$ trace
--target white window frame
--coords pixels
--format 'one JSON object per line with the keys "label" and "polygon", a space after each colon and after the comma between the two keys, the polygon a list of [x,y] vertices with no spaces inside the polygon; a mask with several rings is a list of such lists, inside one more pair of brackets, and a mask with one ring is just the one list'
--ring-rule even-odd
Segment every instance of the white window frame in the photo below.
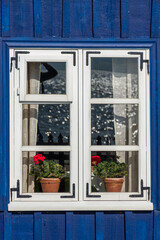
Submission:
{"label": "white window frame", "polygon": [[[144,198],[130,198],[128,193],[103,193],[101,200],[96,198],[90,198],[86,197],[86,182],[90,183],[91,175],[91,161],[84,162],[84,159],[91,159],[90,154],[90,150],[97,151],[132,150],[139,150],[140,148],[136,146],[119,146],[119,149],[115,146],[90,146],[90,118],[88,112],[90,109],[90,103],[101,103],[100,99],[90,99],[90,61],[94,54],[89,56],[89,65],[86,66],[86,50],[78,49],[31,49],[17,49],[33,52],[33,57],[26,54],[19,56],[18,66],[21,70],[15,69],[15,66],[10,74],[10,161],[10,188],[16,187],[16,178],[22,179],[21,173],[22,171],[21,150],[28,151],[40,151],[43,147],[43,151],[74,151],[71,157],[78,160],[72,162],[72,169],[71,184],[74,182],[76,186],[75,199],[60,199],[60,195],[67,195],[67,193],[59,194],[50,194],[33,193],[31,198],[25,199],[21,198],[17,199],[15,193],[8,206],[8,211],[16,211],[21,210],[25,211],[34,210],[48,211],[59,210],[117,210],[153,210],[153,204],[147,198],[147,194],[144,190]],[[20,129],[22,116],[20,107],[22,103],[28,104],[37,103],[49,103],[50,101],[56,103],[69,103],[72,105],[71,124],[73,124],[73,132],[70,129],[72,150],[70,146],[32,146],[22,147],[20,137],[17,142],[15,136],[20,135]],[[76,66],[72,70],[68,70],[66,75],[68,83],[66,86],[66,94],[63,96],[48,95],[42,96],[26,94],[26,63],[36,61],[40,62],[57,61],[67,62],[67,66],[73,66],[73,55],[63,55],[58,58],[55,57],[63,50],[76,52]],[[142,153],[146,155],[145,168],[139,168],[140,177],[143,177],[144,182],[144,186],[150,186],[150,106],[149,76],[147,73],[147,67],[145,63],[143,70],[138,73],[145,78],[139,90],[139,97],[142,92],[143,104],[145,101],[145,107],[141,104],[141,99],[138,100],[128,99],[128,103],[132,103],[132,100],[136,103],[140,103],[139,111],[143,111],[142,119],[139,119],[140,133],[144,138],[143,130],[146,134],[147,142],[144,144],[140,137],[141,152],[140,157],[142,160]],[[137,51],[137,49],[91,49],[94,51],[101,51],[100,55],[95,54],[95,57],[107,56],[110,57],[125,57],[128,51]],[[123,99],[102,99],[103,103],[121,103],[127,103]],[[138,52],[143,52],[145,59],[149,59],[149,50],[138,49]],[[10,57],[15,57],[15,49],[10,49]],[[144,119],[146,115],[147,124],[140,124]],[[134,55],[133,58],[137,57],[140,63],[140,57]],[[71,191],[68,195],[72,195],[72,188],[70,184]],[[16,95],[20,93],[20,98]],[[21,116],[17,120],[16,116]],[[24,84],[19,85],[20,81]],[[45,52],[48,54],[41,54]],[[144,95],[144,88],[146,93]],[[131,55],[127,57],[132,57]],[[87,133],[87,138],[85,134]]]}
{"label": "white window frame", "polygon": [[[28,55],[22,54],[18,61],[20,66],[24,64],[25,68],[23,67],[20,72],[19,69],[14,68],[14,72],[10,77],[11,81],[10,82],[10,104],[11,108],[10,117],[10,130],[11,128],[10,137],[11,140],[10,149],[11,154],[10,159],[11,163],[16,163],[11,165],[10,178],[10,184],[11,188],[15,188],[17,180],[20,180],[20,195],[29,195],[33,197],[29,198],[17,198],[14,192],[12,194],[12,201],[16,202],[33,201],[35,202],[40,201],[50,202],[57,201],[61,202],[68,201],[77,201],[78,197],[78,188],[75,188],[75,198],[61,198],[61,196],[71,196],[73,193],[73,183],[77,186],[78,181],[77,177],[78,173],[78,164],[73,160],[78,158],[78,154],[76,150],[78,147],[78,127],[76,123],[78,122],[77,116],[78,118],[77,86],[77,81],[74,81],[70,90],[67,90],[70,100],[67,95],[65,96],[61,95],[57,96],[59,97],[48,94],[44,94],[45,96],[41,94],[35,96],[31,94],[26,94],[24,100],[22,101],[23,97],[19,99],[19,94],[17,94],[17,89],[21,88],[20,82],[24,81],[26,87],[27,83],[27,78],[22,74],[22,70],[26,73],[26,58],[25,62],[21,61]],[[42,146],[22,146],[22,105],[25,104],[70,104],[70,126],[73,126],[74,131],[70,129],[70,145],[66,146]],[[28,151],[33,152],[40,151],[61,152],[61,151],[70,153],[70,193],[58,193],[54,194],[48,193],[22,193],[22,152],[26,152]],[[77,77],[77,69],[73,65],[73,56],[71,55],[61,58],[61,51],[55,51],[53,55],[53,59],[47,56],[48,53],[53,52],[48,50],[42,50],[43,52],[43,60],[47,62],[48,61],[58,61],[54,59],[56,54],[62,61],[67,63],[66,66],[67,73],[66,84],[69,89],[71,80]],[[37,57],[38,54],[35,55],[35,51],[39,52],[36,50],[34,51],[30,51],[31,56],[27,58],[32,62],[40,62],[41,54]],[[10,51],[11,56],[15,54],[14,50]],[[18,79],[19,71],[22,78]],[[22,88],[24,91],[24,84]],[[22,97],[24,92],[22,91]],[[18,118],[15,116],[19,116]],[[21,90],[20,95],[21,97]]]}
{"label": "white window frame", "polygon": [[[73,80],[75,76],[76,72],[76,68],[71,68],[68,66],[73,66],[73,55],[71,54],[62,54],[63,50],[28,50],[29,54],[20,54],[19,56],[18,67],[21,71],[17,71],[17,74],[20,80],[19,79],[20,97],[20,101],[37,101],[42,102],[53,101],[57,102],[72,101],[73,87]],[[47,94],[42,94],[44,95],[36,94],[27,94],[27,63],[32,62],[52,62],[50,61],[57,62],[66,62],[66,94],[53,94],[55,95]]]}
{"label": "white window frame", "polygon": [[[84,141],[84,159],[91,159],[91,151],[139,151],[138,164],[138,168],[139,190],[140,188],[140,179],[143,179],[144,186],[150,186],[150,149],[149,134],[147,137],[147,129],[151,129],[149,127],[149,102],[147,102],[146,94],[149,88],[149,80],[147,70],[147,66],[144,66],[142,72],[140,69],[140,55],[128,55],[129,50],[108,50],[101,50],[99,54],[93,54],[93,53],[89,55],[88,66],[84,63],[84,77],[83,75],[84,82],[83,86],[84,96],[84,130],[85,134]],[[139,146],[133,145],[115,146],[117,145],[91,145],[91,104],[138,104],[138,132]],[[119,98],[115,99],[111,98],[91,98],[91,58],[95,58],[93,57],[100,58],[104,57],[113,58],[138,58],[138,85],[139,99],[130,99]],[[92,195],[101,195],[100,201],[119,200],[132,201],[136,199],[129,196],[133,194],[137,194],[137,192],[105,193],[91,193],[91,188],[89,193],[92,197]],[[88,182],[91,187],[91,165],[89,161],[85,163],[84,170],[84,188]],[[137,50],[143,54],[145,59],[148,59],[149,50]],[[138,198],[137,196],[136,200],[147,200],[147,193],[148,192],[144,191],[144,197]],[[86,197],[85,196],[85,200],[91,201],[96,200],[96,198]],[[85,50],[84,59],[85,60],[86,52],[89,50]],[[136,50],[132,50],[133,53],[138,51]]]}

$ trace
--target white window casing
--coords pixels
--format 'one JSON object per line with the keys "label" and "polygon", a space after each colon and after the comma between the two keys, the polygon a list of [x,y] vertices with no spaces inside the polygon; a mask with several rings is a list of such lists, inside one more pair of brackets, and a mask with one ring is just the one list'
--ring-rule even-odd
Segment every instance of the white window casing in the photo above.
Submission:
{"label": "white window casing", "polygon": [[[16,192],[12,192],[12,198],[8,206],[9,211],[32,211],[75,210],[153,210],[153,205],[148,198],[148,192],[144,191],[143,197],[129,197],[141,193],[141,179],[143,179],[144,186],[151,187],[150,152],[150,94],[149,75],[147,69],[147,64],[143,63],[143,70],[140,69],[140,55],[129,55],[128,52],[142,52],[144,59],[149,59],[149,49],[123,49],[51,49],[10,49],[10,58],[15,56],[15,51],[28,51],[30,54],[19,54],[16,70],[14,61],[10,75],[10,188],[16,188],[17,180],[20,179],[20,195],[31,195],[31,198],[17,198]],[[70,104],[70,145],[47,145],[27,146],[22,145],[22,104]],[[22,152],[70,152],[70,193],[22,193]],[[117,104],[134,104],[138,105],[138,145],[91,145],[91,104],[98,105]],[[99,152],[108,152],[113,151],[138,152],[138,192],[122,192],[118,193],[100,192],[91,192],[91,152]],[[91,58],[138,58],[138,98],[91,98]],[[66,62],[66,94],[27,94],[27,62]],[[73,184],[75,184],[75,198],[61,198],[62,195],[69,196],[73,194]],[[74,66],[74,58],[73,54],[61,54],[62,51],[74,52],[76,63]],[[100,54],[93,53],[88,55],[88,64],[86,64],[86,55],[88,51],[96,52],[100,52]],[[90,197],[87,196],[86,191],[87,182],[89,185],[89,193]],[[93,197],[97,195],[101,195],[101,197]]]}

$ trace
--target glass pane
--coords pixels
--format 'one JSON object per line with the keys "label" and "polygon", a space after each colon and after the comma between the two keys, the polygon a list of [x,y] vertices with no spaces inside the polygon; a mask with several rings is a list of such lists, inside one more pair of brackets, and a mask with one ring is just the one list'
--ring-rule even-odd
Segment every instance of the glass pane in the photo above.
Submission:
{"label": "glass pane", "polygon": [[[40,182],[41,178],[45,178],[45,180],[47,180],[51,178],[59,178],[60,180],[59,188],[54,191],[62,192],[70,192],[70,153],[68,152],[23,152],[22,155],[22,192],[24,193],[28,192],[32,193],[37,192],[46,192],[46,189],[44,188],[44,184]],[[55,183],[52,183],[52,189],[54,189]],[[55,190],[49,190],[49,192],[53,191]]]}
{"label": "glass pane", "polygon": [[[138,152],[132,152],[116,151],[112,152],[108,151],[109,152],[92,152],[91,155],[91,183],[92,189],[91,187],[92,192],[119,192],[117,191],[124,192],[138,192]],[[118,185],[119,185],[119,189],[117,188],[118,189],[113,188],[112,183],[113,178],[116,178],[116,180],[120,181]],[[111,179],[106,179],[106,178],[110,178]],[[114,185],[115,187],[115,182]]]}
{"label": "glass pane", "polygon": [[94,98],[138,98],[138,59],[136,58],[91,58],[91,97]]}
{"label": "glass pane", "polygon": [[28,88],[27,93],[30,94],[66,94],[66,63],[64,62],[42,62],[44,63],[36,62],[30,62],[27,64],[28,70]]}
{"label": "glass pane", "polygon": [[24,104],[23,107],[23,115],[22,122],[23,126],[22,137],[22,144],[25,145],[32,145],[30,146],[39,145],[69,145],[70,133],[70,105],[68,104],[34,104],[27,104],[29,105]]}
{"label": "glass pane", "polygon": [[92,104],[91,107],[91,144],[94,145],[138,145],[138,105],[136,104]]}

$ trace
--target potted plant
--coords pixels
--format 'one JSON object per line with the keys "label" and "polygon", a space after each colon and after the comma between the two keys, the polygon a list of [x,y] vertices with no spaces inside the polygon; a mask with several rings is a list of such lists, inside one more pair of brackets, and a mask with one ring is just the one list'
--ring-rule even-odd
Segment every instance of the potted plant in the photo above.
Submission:
{"label": "potted plant", "polygon": [[127,176],[128,174],[128,170],[127,172],[128,166],[128,165],[124,163],[120,163],[117,159],[118,158],[116,155],[115,157],[110,157],[105,160],[105,161],[98,163],[95,167],[94,165],[93,171],[94,175],[96,175],[103,179],[105,186],[106,192],[119,192],[121,191],[124,180],[124,176]]}
{"label": "potted plant", "polygon": [[66,172],[65,168],[61,165],[57,163],[56,163],[52,160],[45,160],[45,158],[42,154],[38,154],[33,157],[33,160],[35,164],[31,168],[30,175],[33,175],[36,179],[40,181],[43,193],[44,192],[58,192],[61,180],[63,178],[66,176]]}
{"label": "potted plant", "polygon": [[99,163],[101,162],[101,158],[97,155],[95,155],[91,157],[91,172],[93,172],[93,170],[94,166],[95,166]]}

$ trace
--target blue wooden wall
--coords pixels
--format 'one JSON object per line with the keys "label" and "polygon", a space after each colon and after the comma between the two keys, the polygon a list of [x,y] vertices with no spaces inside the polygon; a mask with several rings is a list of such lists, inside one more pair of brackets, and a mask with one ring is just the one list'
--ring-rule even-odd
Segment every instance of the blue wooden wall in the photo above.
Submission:
{"label": "blue wooden wall", "polygon": [[6,67],[5,62],[1,60],[7,58],[7,54],[3,47],[5,41],[11,39],[28,40],[41,39],[54,41],[60,39],[66,40],[73,39],[108,39],[115,40],[119,39],[132,40],[148,40],[156,37],[158,43],[156,52],[157,64],[156,80],[154,84],[153,99],[156,98],[154,102],[154,106],[152,110],[154,121],[157,127],[153,128],[152,137],[156,139],[153,148],[152,157],[157,159],[152,167],[152,172],[154,172],[154,180],[152,184],[155,188],[160,190],[160,170],[160,156],[158,149],[160,141],[160,68],[160,0],[0,0],[0,20],[0,71],[0,239],[11,240],[52,240],[61,240],[65,239],[70,240],[133,240],[160,240],[160,191],[153,193],[153,197],[156,198],[155,210],[150,212],[72,212],[8,212],[7,207],[9,187],[9,155],[8,128],[2,127],[4,123],[8,123],[8,82],[2,81],[6,76]]}

